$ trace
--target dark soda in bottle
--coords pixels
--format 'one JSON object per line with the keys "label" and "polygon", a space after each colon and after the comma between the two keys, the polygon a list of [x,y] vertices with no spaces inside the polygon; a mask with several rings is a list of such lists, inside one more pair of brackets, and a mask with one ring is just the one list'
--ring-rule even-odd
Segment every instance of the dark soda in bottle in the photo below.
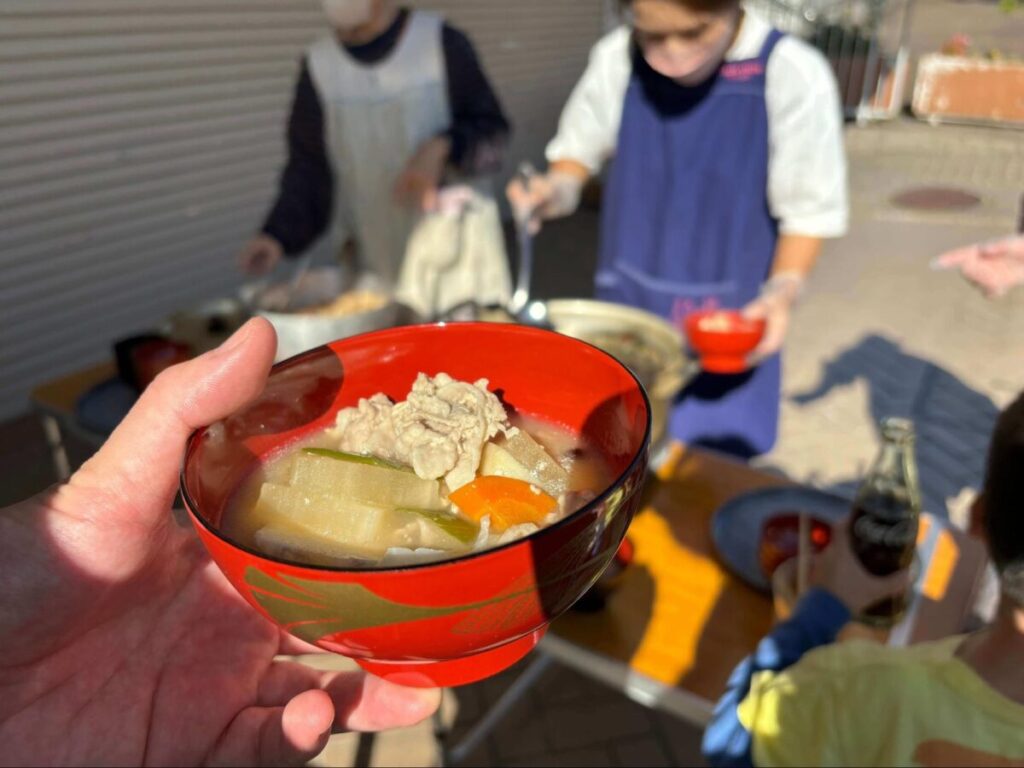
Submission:
{"label": "dark soda in bottle", "polygon": [[[914,452],[915,433],[912,423],[907,419],[887,418],[881,424],[883,444],[869,474],[860,487],[854,502],[850,533],[853,550],[866,569],[875,576],[886,576],[911,567],[915,555],[921,505]],[[907,608],[907,595],[903,594],[880,602],[870,607],[858,619],[873,626],[890,627],[902,617]]]}

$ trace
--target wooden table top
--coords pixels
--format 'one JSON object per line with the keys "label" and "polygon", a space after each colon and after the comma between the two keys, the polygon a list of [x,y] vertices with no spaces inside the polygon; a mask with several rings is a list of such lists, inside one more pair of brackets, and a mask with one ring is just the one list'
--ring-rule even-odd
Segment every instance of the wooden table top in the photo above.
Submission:
{"label": "wooden table top", "polygon": [[628,664],[631,670],[667,686],[679,686],[705,699],[718,698],[731,671],[773,624],[772,599],[749,587],[723,569],[714,555],[710,525],[713,512],[727,500],[750,490],[787,484],[785,480],[715,455],[678,448],[647,487],[645,504],[628,533],[635,547],[635,559],[601,613],[585,614],[570,611],[551,626],[555,636]]}
{"label": "wooden table top", "polygon": [[[687,698],[682,705],[664,707],[696,721],[706,718],[738,662],[750,654],[775,621],[772,599],[741,582],[718,563],[711,535],[711,519],[716,509],[729,499],[749,491],[791,484],[785,479],[712,454],[675,446],[671,457],[648,483],[644,506],[628,532],[635,547],[635,559],[600,613],[569,612],[552,624],[547,646],[558,659],[624,689],[635,698],[661,699],[677,693]],[[912,633],[901,642],[933,639],[959,630],[984,566],[984,551],[972,540],[926,520],[922,524],[921,541],[928,539],[934,556],[921,583],[922,601],[915,611],[916,621]],[[844,636],[873,636],[868,629],[852,624]],[[630,691],[638,681],[648,691],[643,697]],[[874,634],[874,639],[885,641],[885,636]]]}
{"label": "wooden table top", "polygon": [[72,418],[79,398],[95,386],[117,375],[116,365],[112,360],[71,373],[43,384],[32,391],[31,398],[35,405],[56,416]]}

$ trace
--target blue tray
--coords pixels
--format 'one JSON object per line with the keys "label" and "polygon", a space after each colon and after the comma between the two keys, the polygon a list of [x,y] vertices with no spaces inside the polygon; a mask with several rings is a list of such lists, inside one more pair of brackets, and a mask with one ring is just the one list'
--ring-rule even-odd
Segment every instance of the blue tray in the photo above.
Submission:
{"label": "blue tray", "polygon": [[804,487],[783,487],[756,491],[739,496],[727,502],[716,511],[712,519],[712,540],[723,563],[739,578],[760,591],[770,594],[771,586],[761,567],[759,555],[759,547],[762,531],[767,522],[780,514],[803,512],[829,525],[835,525],[849,513],[851,502],[839,496]]}
{"label": "blue tray", "polygon": [[126,415],[138,398],[138,392],[120,378],[113,378],[97,385],[80,397],[76,404],[75,413],[76,419],[83,428],[101,435],[109,435]]}

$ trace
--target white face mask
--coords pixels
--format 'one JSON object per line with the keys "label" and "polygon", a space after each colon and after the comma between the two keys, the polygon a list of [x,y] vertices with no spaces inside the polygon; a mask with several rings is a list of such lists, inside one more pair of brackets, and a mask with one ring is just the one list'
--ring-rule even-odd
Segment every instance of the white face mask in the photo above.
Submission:
{"label": "white face mask", "polygon": [[322,0],[325,13],[333,25],[340,29],[353,29],[370,21],[373,14],[373,0]]}
{"label": "white face mask", "polygon": [[704,57],[693,64],[693,68],[676,76],[675,80],[683,85],[690,86],[698,85],[704,82],[712,75],[722,62],[728,50],[732,36],[731,34],[724,37],[722,42],[712,50]]}
{"label": "white face mask", "polygon": [[720,36],[714,43],[688,51],[682,55],[675,55],[668,53],[663,46],[644,55],[649,65],[660,74],[685,86],[694,86],[705,82],[715,71],[723,60],[735,36],[736,24],[732,24],[726,33]]}

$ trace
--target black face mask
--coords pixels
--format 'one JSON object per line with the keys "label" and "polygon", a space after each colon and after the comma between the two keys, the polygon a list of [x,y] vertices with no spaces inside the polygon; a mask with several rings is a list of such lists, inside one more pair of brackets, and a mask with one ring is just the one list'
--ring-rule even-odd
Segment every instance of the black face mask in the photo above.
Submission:
{"label": "black face mask", "polygon": [[646,98],[658,113],[666,117],[678,117],[686,114],[702,101],[710,92],[718,79],[721,65],[702,83],[691,86],[681,84],[659,73],[648,64],[639,45],[634,40],[631,46],[633,65],[633,70],[637,75]]}

